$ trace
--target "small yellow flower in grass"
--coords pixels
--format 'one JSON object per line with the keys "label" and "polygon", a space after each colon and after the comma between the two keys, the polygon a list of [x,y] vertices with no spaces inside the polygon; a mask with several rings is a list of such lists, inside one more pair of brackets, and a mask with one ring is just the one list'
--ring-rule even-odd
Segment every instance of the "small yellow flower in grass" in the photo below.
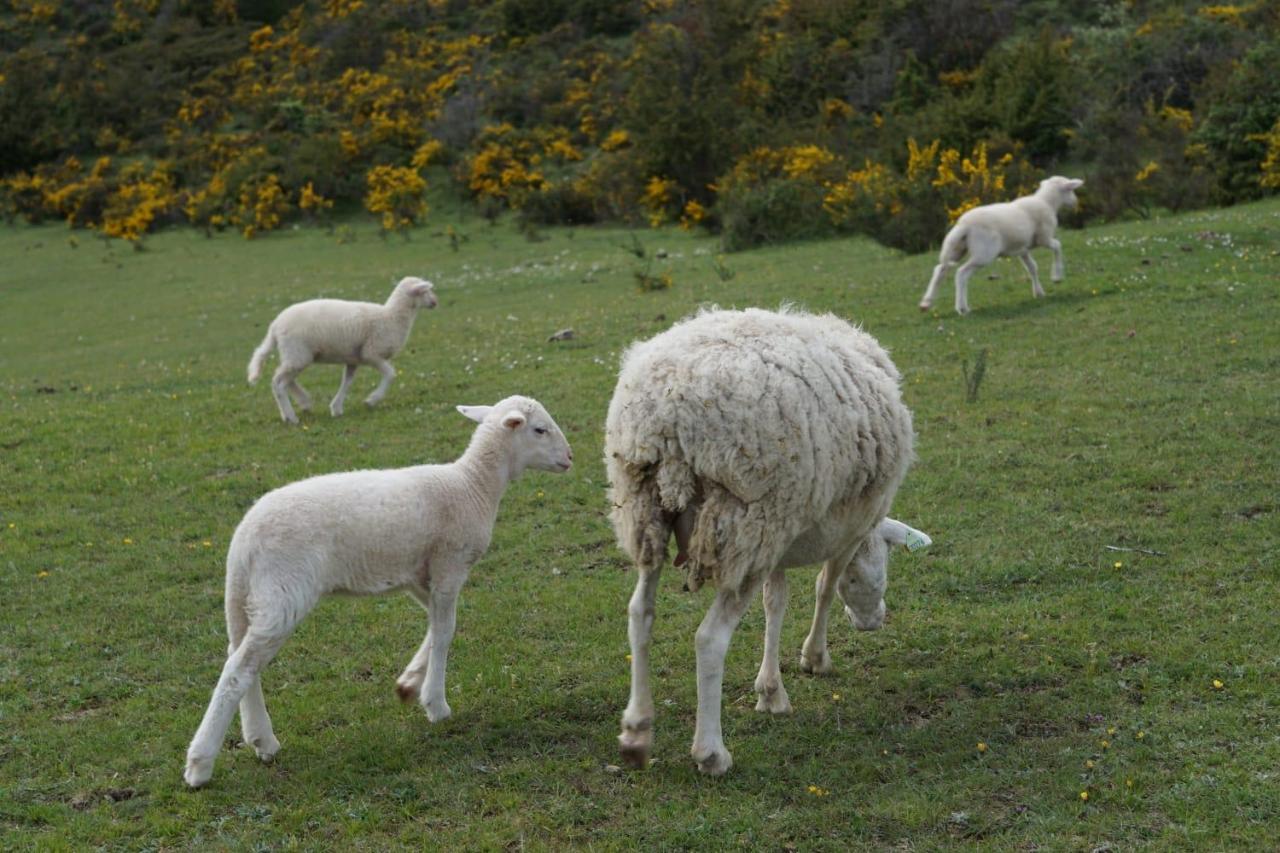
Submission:
{"label": "small yellow flower in grass", "polygon": [[14,529],[16,528],[16,524],[12,522],[11,521],[8,525],[9,529]]}
{"label": "small yellow flower in grass", "polygon": [[1112,726],[1107,729],[1107,734],[1110,736],[1114,736],[1117,731],[1116,727]]}
{"label": "small yellow flower in grass", "polygon": [[985,753],[988,749],[988,745],[984,742],[977,742],[976,748],[979,753]]}
{"label": "small yellow flower in grass", "polygon": [[308,431],[309,428],[306,424],[302,425],[302,430],[304,431]]}
{"label": "small yellow flower in grass", "polygon": [[212,541],[207,539],[202,541],[203,547],[208,548],[212,548]]}
{"label": "small yellow flower in grass", "polygon": [[1132,788],[1134,784],[1134,780],[1130,778],[1126,779],[1125,783],[1126,787],[1131,788]]}
{"label": "small yellow flower in grass", "polygon": [[832,693],[832,699],[834,702],[838,702],[842,701],[842,697],[840,693]]}
{"label": "small yellow flower in grass", "polygon": [[1109,740],[1105,739],[1101,739],[1099,743],[1100,748],[1105,750],[1109,748],[1111,744]]}
{"label": "small yellow flower in grass", "polygon": [[625,655],[625,659],[628,663],[632,662],[632,655],[629,653]]}
{"label": "small yellow flower in grass", "polygon": [[1145,739],[1145,731],[1140,730],[1136,733],[1135,737],[1139,740]]}
{"label": "small yellow flower in grass", "polygon": [[1122,568],[1123,568],[1123,562],[1121,561],[1116,561],[1114,564],[1114,568],[1118,570]]}
{"label": "small yellow flower in grass", "polygon": [[542,498],[546,495],[545,494],[543,490],[538,490],[536,493],[536,497],[538,498]]}
{"label": "small yellow flower in grass", "polygon": [[1212,685],[1214,690],[1222,690],[1225,686],[1223,682],[1218,679],[1213,679]]}
{"label": "small yellow flower in grass", "polygon": [[1086,790],[1080,792],[1079,797],[1082,801],[1088,801],[1089,797],[1089,792]]}
{"label": "small yellow flower in grass", "polygon": [[46,570],[40,570],[36,575],[37,578],[43,578],[48,577],[50,573]]}
{"label": "small yellow flower in grass", "polygon": [[130,537],[126,537],[122,539],[122,543],[126,545],[133,545],[133,541]]}
{"label": "small yellow flower in grass", "polygon": [[808,792],[816,797],[822,797],[830,794],[827,790],[815,785],[808,785]]}
{"label": "small yellow flower in grass", "polygon": [[1086,769],[1093,769],[1095,766],[1095,762],[1091,760],[1086,760],[1085,765]]}

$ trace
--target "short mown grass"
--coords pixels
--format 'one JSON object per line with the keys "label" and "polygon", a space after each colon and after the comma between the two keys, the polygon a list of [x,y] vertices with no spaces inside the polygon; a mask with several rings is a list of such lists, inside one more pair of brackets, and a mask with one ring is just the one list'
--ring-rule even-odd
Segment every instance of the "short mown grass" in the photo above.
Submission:
{"label": "short mown grass", "polygon": [[[952,315],[950,283],[930,315],[914,309],[935,259],[895,254],[863,240],[820,242],[718,257],[714,240],[672,232],[629,233],[615,230],[547,230],[536,242],[476,219],[453,221],[465,241],[425,228],[407,242],[348,227],[342,242],[319,231],[286,231],[255,242],[183,231],[152,236],[141,253],[51,227],[0,229],[0,843],[15,848],[667,848],[827,849],[991,845],[1001,849],[1256,849],[1274,843],[1280,800],[1280,634],[1276,629],[1280,462],[1280,201],[1064,233],[1068,280],[1037,302],[1016,262],[993,264],[972,283],[970,317]],[[795,715],[772,719],[752,711],[763,614],[750,611],[728,656],[724,723],[736,766],[725,779],[700,778],[688,757],[695,705],[692,636],[711,593],[684,594],[674,571],[663,580],[655,632],[656,762],[645,772],[618,771],[615,738],[628,687],[625,606],[633,580],[608,528],[601,429],[621,350],[704,304],[778,306],[782,301],[855,319],[891,349],[915,416],[919,454],[894,513],[933,535],[930,552],[892,557],[886,629],[859,635],[840,616],[831,629],[835,675],[811,678],[794,665],[811,611],[813,569],[794,572],[783,668]],[[453,405],[492,402],[512,392],[539,397],[573,442],[578,464],[568,476],[530,473],[508,491],[491,548],[464,589],[448,682],[454,717],[437,727],[394,696],[393,681],[425,633],[425,615],[406,597],[326,600],[303,624],[263,679],[283,751],[266,767],[230,738],[209,787],[189,793],[180,779],[184,753],[223,662],[222,557],[238,518],[264,491],[314,473],[454,459],[472,431]],[[323,296],[380,300],[405,273],[434,279],[442,307],[420,317],[386,402],[372,411],[357,402],[376,380],[365,370],[341,420],[324,411],[340,371],[316,366],[301,377],[320,404],[299,429],[281,424],[267,388],[244,383],[245,363],[276,311],[295,300]],[[672,278],[669,290],[638,292],[636,271]],[[547,342],[563,326],[577,331],[572,341]]]}

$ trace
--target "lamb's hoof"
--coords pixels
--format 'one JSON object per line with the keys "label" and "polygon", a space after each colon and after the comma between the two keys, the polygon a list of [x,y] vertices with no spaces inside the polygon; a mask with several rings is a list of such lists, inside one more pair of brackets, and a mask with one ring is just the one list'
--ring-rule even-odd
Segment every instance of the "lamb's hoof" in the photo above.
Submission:
{"label": "lamb's hoof", "polygon": [[802,650],[800,660],[800,664],[803,671],[817,675],[825,675],[833,671],[829,653],[824,647],[820,654]]}
{"label": "lamb's hoof", "polygon": [[338,417],[342,416],[343,412],[343,408],[340,406],[336,406],[330,405],[330,412],[332,417]]}
{"label": "lamb's hoof", "polygon": [[690,751],[700,773],[713,776],[722,776],[733,766],[732,755],[724,748],[702,751],[695,747]]}
{"label": "lamb's hoof", "polygon": [[213,770],[215,758],[211,757],[205,757],[201,758],[188,756],[184,772],[184,779],[187,785],[192,788],[200,788],[210,780]]}
{"label": "lamb's hoof", "polygon": [[921,302],[918,307],[921,312],[928,312],[932,307],[930,303],[925,303]]}
{"label": "lamb's hoof", "polygon": [[300,422],[296,415],[286,415],[282,416],[282,420],[287,424],[297,426]]}
{"label": "lamb's hoof", "polygon": [[422,680],[420,679],[416,680],[402,675],[397,681],[395,689],[397,694],[401,701],[405,702],[409,702],[418,698],[421,692]]}
{"label": "lamb's hoof", "polygon": [[442,722],[450,717],[452,712],[446,701],[442,699],[438,701],[424,703],[423,707],[426,713],[429,722],[434,723]]}
{"label": "lamb's hoof", "polygon": [[246,738],[246,742],[253,748],[258,758],[264,763],[271,763],[274,759],[280,748],[280,744],[273,734],[268,734],[267,736],[250,739]]}
{"label": "lamb's hoof", "polygon": [[369,407],[374,407],[380,403],[382,398],[369,397],[364,400],[364,404]]}
{"label": "lamb's hoof", "polygon": [[845,612],[855,628],[861,631],[871,631],[878,630],[883,626],[886,614],[886,608],[882,599],[875,611],[867,617],[860,617],[851,607],[845,606]]}

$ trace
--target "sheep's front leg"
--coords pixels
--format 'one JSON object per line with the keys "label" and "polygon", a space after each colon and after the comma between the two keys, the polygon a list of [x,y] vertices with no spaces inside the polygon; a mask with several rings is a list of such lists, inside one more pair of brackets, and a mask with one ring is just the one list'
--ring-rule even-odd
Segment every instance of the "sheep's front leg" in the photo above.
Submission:
{"label": "sheep's front leg", "polygon": [[343,377],[338,391],[330,404],[330,408],[331,416],[337,417],[342,415],[344,403],[359,365],[351,364],[344,365]]}
{"label": "sheep's front leg", "polygon": [[430,622],[427,637],[418,654],[426,654],[426,673],[419,697],[420,702],[432,724],[451,717],[451,710],[447,702],[445,688],[447,660],[451,642],[455,632],[456,604],[459,590],[452,586],[438,585],[431,589],[428,605]]}
{"label": "sheep's front leg", "polygon": [[390,362],[384,359],[377,359],[370,362],[382,375],[382,380],[372,393],[365,399],[365,403],[370,406],[378,404],[385,396],[396,373]]}
{"label": "sheep's front leg", "polygon": [[817,577],[815,584],[815,609],[810,631],[803,644],[800,659],[801,666],[804,671],[821,675],[829,673],[832,668],[829,652],[827,646],[827,623],[829,610],[840,576],[844,569],[845,561],[829,560],[824,564]]}
{"label": "sheep's front leg", "polygon": [[620,750],[623,761],[630,766],[640,768],[647,766],[653,740],[654,707],[649,677],[650,673],[649,655],[657,589],[662,567],[637,567],[638,580],[628,606],[628,636],[631,653],[631,681],[630,698],[622,719],[622,731],[619,737]]}
{"label": "sheep's front leg", "polygon": [[1032,283],[1033,296],[1036,298],[1042,298],[1046,296],[1038,277],[1038,266],[1028,251],[1018,256],[1029,275]]}
{"label": "sheep's front leg", "polygon": [[1051,280],[1055,283],[1062,281],[1064,277],[1064,261],[1061,243],[1055,238],[1051,238],[1048,242],[1048,247],[1053,251],[1054,258],[1051,270]]}
{"label": "sheep's front leg", "polygon": [[792,708],[781,677],[780,664],[780,636],[787,600],[788,590],[786,574],[784,568],[775,568],[764,583],[763,598],[765,613],[765,633],[764,652],[759,673],[753,686],[759,698],[755,710],[778,714],[791,712]]}
{"label": "sheep's front leg", "polygon": [[719,590],[695,635],[698,704],[695,733],[691,753],[701,772],[711,775],[722,775],[732,767],[732,756],[724,745],[721,724],[721,708],[725,659],[733,633],[764,578],[758,575],[749,578],[737,591]]}

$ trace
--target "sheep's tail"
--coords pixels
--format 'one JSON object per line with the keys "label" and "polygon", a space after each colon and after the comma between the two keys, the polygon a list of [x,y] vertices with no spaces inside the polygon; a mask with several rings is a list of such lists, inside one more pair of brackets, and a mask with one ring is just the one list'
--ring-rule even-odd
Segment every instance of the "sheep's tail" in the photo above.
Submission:
{"label": "sheep's tail", "polygon": [[267,333],[260,345],[255,349],[248,364],[247,376],[249,384],[255,383],[259,378],[264,362],[276,344],[275,334],[273,327],[268,329]]}

